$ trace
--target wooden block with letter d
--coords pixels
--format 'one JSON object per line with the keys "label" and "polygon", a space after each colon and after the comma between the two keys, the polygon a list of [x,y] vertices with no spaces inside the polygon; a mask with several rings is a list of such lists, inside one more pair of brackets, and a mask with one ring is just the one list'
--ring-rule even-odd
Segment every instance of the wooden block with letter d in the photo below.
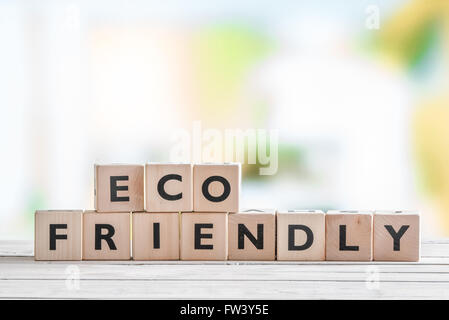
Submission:
{"label": "wooden block with letter d", "polygon": [[193,210],[193,168],[192,164],[148,163],[145,168],[146,196],[146,211],[151,212],[187,212]]}
{"label": "wooden block with letter d", "polygon": [[131,258],[130,253],[130,219],[131,217],[129,212],[99,213],[92,211],[86,211],[83,216],[83,260],[128,260]]}
{"label": "wooden block with letter d", "polygon": [[35,212],[35,260],[82,260],[82,210],[39,210]]}
{"label": "wooden block with letter d", "polygon": [[95,209],[99,212],[119,212],[144,211],[144,165],[135,165],[115,164],[113,165],[95,165]]}
{"label": "wooden block with letter d", "polygon": [[134,260],[179,260],[179,212],[170,213],[166,212],[160,213],[136,212],[138,213],[132,213],[132,251]]}
{"label": "wooden block with letter d", "polygon": [[376,211],[374,214],[374,260],[379,261],[419,261],[420,257],[420,217],[418,212],[412,211]]}
{"label": "wooden block with letter d", "polygon": [[275,210],[268,209],[256,210],[243,210],[237,213],[229,215],[229,260],[275,260]]}
{"label": "wooden block with letter d", "polygon": [[228,252],[228,213],[185,212],[187,213],[181,213],[181,240],[180,244],[181,248],[180,252],[181,260],[226,260]]}
{"label": "wooden block with letter d", "polygon": [[320,261],[325,260],[325,214],[320,210],[291,210],[287,211],[277,211],[277,260],[310,261]]}
{"label": "wooden block with letter d", "polygon": [[371,261],[373,256],[372,234],[373,220],[372,213],[368,211],[340,211],[332,210],[327,212],[326,217],[326,260],[341,261]]}
{"label": "wooden block with letter d", "polygon": [[194,195],[194,211],[199,212],[237,212],[239,209],[240,185],[241,179],[241,168],[240,163],[225,163],[223,164],[202,164],[194,165],[193,185]]}

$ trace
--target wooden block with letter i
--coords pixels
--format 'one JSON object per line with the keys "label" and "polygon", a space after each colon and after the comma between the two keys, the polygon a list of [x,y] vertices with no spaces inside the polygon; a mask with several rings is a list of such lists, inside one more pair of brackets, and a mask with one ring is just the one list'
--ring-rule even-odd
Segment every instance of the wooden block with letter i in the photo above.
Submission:
{"label": "wooden block with letter i", "polygon": [[229,215],[229,260],[275,260],[275,210],[270,209],[252,210],[243,210],[237,213]]}
{"label": "wooden block with letter i", "polygon": [[160,213],[136,212],[138,213],[132,213],[132,235],[133,239],[132,244],[133,260],[179,260],[179,212],[170,213],[166,212]]}
{"label": "wooden block with letter i", "polygon": [[181,213],[181,240],[180,244],[181,248],[180,252],[181,256],[181,260],[226,260],[228,252],[228,213],[223,213],[188,212],[186,213]]}
{"label": "wooden block with letter i", "polygon": [[82,260],[82,210],[39,210],[35,212],[35,260]]}
{"label": "wooden block with letter i", "polygon": [[241,177],[241,167],[239,163],[225,163],[223,164],[202,164],[194,165],[193,173],[194,207],[193,211],[200,212],[237,212],[239,209],[240,185]]}
{"label": "wooden block with letter i", "polygon": [[146,211],[151,212],[187,212],[193,210],[193,164],[148,163],[145,168],[146,196]]}
{"label": "wooden block with letter i", "polygon": [[277,260],[310,261],[320,261],[325,260],[325,214],[320,210],[291,210],[287,211],[277,211]]}
{"label": "wooden block with letter i", "polygon": [[131,258],[130,253],[130,212],[108,213],[98,213],[94,211],[86,211],[83,216],[83,260],[128,260]]}
{"label": "wooden block with letter i", "polygon": [[95,165],[95,209],[99,212],[119,212],[144,211],[144,165],[113,165]]}
{"label": "wooden block with letter i", "polygon": [[372,213],[368,211],[336,211],[332,210],[327,212],[326,217],[326,260],[341,261],[372,261],[372,231],[373,227],[372,220]]}
{"label": "wooden block with letter i", "polygon": [[374,214],[374,260],[379,261],[419,261],[420,257],[420,217],[418,212],[412,211],[376,211]]}

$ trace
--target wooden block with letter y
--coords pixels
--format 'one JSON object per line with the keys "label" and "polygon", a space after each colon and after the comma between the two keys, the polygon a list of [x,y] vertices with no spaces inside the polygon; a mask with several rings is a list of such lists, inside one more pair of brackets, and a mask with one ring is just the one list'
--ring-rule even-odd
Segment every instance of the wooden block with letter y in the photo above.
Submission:
{"label": "wooden block with letter y", "polygon": [[144,165],[113,165],[95,165],[95,209],[99,212],[119,212],[144,211]]}
{"label": "wooden block with letter y", "polygon": [[266,209],[260,210],[243,210],[237,213],[229,215],[229,260],[275,260],[275,210]]}
{"label": "wooden block with letter y", "polygon": [[35,260],[82,260],[82,210],[55,210],[39,211],[35,211]]}
{"label": "wooden block with letter y", "polygon": [[373,229],[372,218],[372,213],[368,211],[336,211],[332,210],[327,212],[326,217],[326,260],[343,261],[372,261],[372,233]]}
{"label": "wooden block with letter y", "polygon": [[83,260],[128,260],[131,258],[130,253],[130,213],[126,212],[112,213],[98,213],[94,211],[86,211],[83,216]]}
{"label": "wooden block with letter y", "polygon": [[376,211],[374,215],[374,260],[379,261],[419,261],[420,257],[420,217],[418,212],[410,211]]}

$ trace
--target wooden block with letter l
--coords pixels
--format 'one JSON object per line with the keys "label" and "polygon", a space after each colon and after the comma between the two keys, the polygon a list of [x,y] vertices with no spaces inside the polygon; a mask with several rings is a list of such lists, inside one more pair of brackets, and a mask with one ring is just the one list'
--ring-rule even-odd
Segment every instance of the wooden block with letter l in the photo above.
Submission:
{"label": "wooden block with letter l", "polygon": [[132,214],[132,251],[134,260],[179,260],[179,213],[175,212],[171,213],[166,212],[162,213],[136,212]]}
{"label": "wooden block with letter l", "polygon": [[181,248],[180,252],[181,260],[226,260],[228,253],[228,213],[185,212],[187,213],[181,213],[181,240],[180,244]]}
{"label": "wooden block with letter l", "polygon": [[320,261],[325,260],[325,214],[320,210],[291,210],[287,211],[278,211],[276,216],[277,218],[277,260],[310,261]]}
{"label": "wooden block with letter l", "polygon": [[144,211],[144,165],[136,165],[114,164],[112,165],[95,165],[95,209],[99,212],[119,212]]}
{"label": "wooden block with letter l", "polygon": [[237,212],[239,209],[240,185],[241,181],[241,168],[240,163],[225,163],[223,164],[201,164],[195,165],[193,170],[194,174],[193,184],[194,196],[194,211],[199,212]]}
{"label": "wooden block with letter l", "polygon": [[86,211],[83,215],[83,260],[130,260],[130,240],[130,219],[131,217],[129,212],[100,213],[93,211]]}
{"label": "wooden block with letter l", "polygon": [[146,198],[146,211],[151,212],[187,212],[193,210],[193,168],[192,164],[149,163],[145,166]]}
{"label": "wooden block with letter l", "polygon": [[420,217],[418,212],[414,211],[375,211],[373,220],[374,230],[374,260],[379,261],[419,261],[420,257]]}
{"label": "wooden block with letter l", "polygon": [[275,210],[269,209],[263,209],[259,210],[252,209],[245,210],[229,215],[229,260],[275,260]]}
{"label": "wooden block with letter l", "polygon": [[35,212],[35,249],[34,247],[35,260],[82,260],[82,210],[39,210]]}
{"label": "wooden block with letter l", "polygon": [[371,261],[373,256],[372,234],[373,228],[373,219],[372,212],[368,211],[344,211],[332,210],[327,212],[326,217],[326,260],[337,261]]}

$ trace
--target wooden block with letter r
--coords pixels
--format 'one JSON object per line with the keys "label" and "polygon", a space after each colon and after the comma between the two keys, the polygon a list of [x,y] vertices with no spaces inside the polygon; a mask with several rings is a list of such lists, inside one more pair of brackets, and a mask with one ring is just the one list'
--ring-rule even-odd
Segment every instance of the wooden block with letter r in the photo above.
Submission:
{"label": "wooden block with letter r", "polygon": [[337,261],[371,261],[373,256],[372,234],[373,230],[373,223],[372,212],[368,211],[342,211],[332,210],[327,212],[326,217],[326,260]]}
{"label": "wooden block with letter r", "polygon": [[152,163],[148,163],[145,168],[146,194],[146,212],[187,212],[193,210],[193,168],[192,164]]}
{"label": "wooden block with letter r", "polygon": [[194,211],[199,212],[237,212],[239,209],[240,185],[241,181],[241,168],[240,163],[225,163],[223,164],[200,164],[194,165],[193,185],[194,195]]}
{"label": "wooden block with letter r", "polygon": [[229,215],[229,260],[275,260],[275,209],[248,209]]}
{"label": "wooden block with letter r", "polygon": [[82,260],[82,210],[39,210],[35,212],[35,246],[34,248],[35,260]]}
{"label": "wooden block with letter r", "polygon": [[130,228],[130,219],[131,217],[129,212],[99,213],[92,211],[86,211],[83,216],[83,260],[130,260],[131,257],[130,252],[131,239]]}
{"label": "wooden block with letter r", "polygon": [[144,165],[138,165],[112,164],[114,165],[95,165],[95,209],[99,212],[119,212],[144,211]]}
{"label": "wooden block with letter r", "polygon": [[136,212],[138,213],[132,213],[132,251],[134,260],[179,260],[179,213],[175,212],[171,213],[168,212],[160,213]]}
{"label": "wooden block with letter r", "polygon": [[277,260],[310,261],[320,261],[325,260],[325,214],[320,210],[290,210],[286,211],[277,211]]}
{"label": "wooden block with letter r", "polygon": [[180,244],[181,248],[180,252],[181,260],[226,260],[228,252],[228,213],[185,212],[187,213],[181,213],[181,240]]}
{"label": "wooden block with letter r", "polygon": [[418,212],[414,211],[376,211],[374,214],[374,260],[379,261],[419,261],[420,257],[420,217]]}

